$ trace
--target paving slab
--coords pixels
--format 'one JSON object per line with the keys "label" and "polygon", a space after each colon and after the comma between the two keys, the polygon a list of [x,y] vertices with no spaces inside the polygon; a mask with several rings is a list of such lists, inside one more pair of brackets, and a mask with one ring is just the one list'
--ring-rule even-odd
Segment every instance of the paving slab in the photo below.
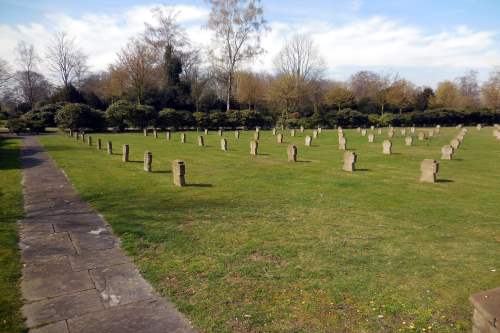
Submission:
{"label": "paving slab", "polygon": [[76,319],[72,319],[68,320],[69,329],[71,333],[139,333],[177,333],[196,332],[172,306],[160,300],[149,300],[149,301],[133,303],[128,305],[113,308],[103,311],[86,315]]}
{"label": "paving slab", "polygon": [[43,326],[35,329],[32,329],[28,332],[33,333],[69,333],[67,326],[66,321],[63,321],[59,322]]}
{"label": "paving slab", "polygon": [[98,290],[93,289],[74,294],[70,294],[48,299],[24,305],[22,310],[24,315],[27,319],[26,323],[29,328],[60,321],[83,315],[91,312],[100,311],[104,309],[97,291]]}
{"label": "paving slab", "polygon": [[131,263],[131,259],[125,255],[121,249],[114,247],[114,248],[102,250],[94,251],[85,251],[77,255],[71,256],[69,258],[72,267],[74,271],[78,271],[113,266],[126,263]]}
{"label": "paving slab", "polygon": [[131,264],[123,264],[114,266],[102,268],[98,268],[90,270],[90,274],[95,284],[97,290],[100,292],[101,298],[105,307],[111,307],[152,298],[154,296],[152,287],[143,279],[135,265]]}
{"label": "paving slab", "polygon": [[85,332],[100,333],[113,332],[178,333],[195,332],[188,320],[167,300],[159,297],[141,275],[138,269],[120,247],[120,242],[102,216],[86,202],[80,198],[66,176],[53,162],[34,137],[25,137],[21,157],[23,172],[23,189],[26,217],[19,222],[20,236],[20,246],[22,250],[23,273],[21,289],[25,303],[23,310],[31,333],[66,333]]}
{"label": "paving slab", "polygon": [[85,232],[70,232],[70,236],[73,243],[78,253],[81,253],[85,251],[110,249],[118,245],[118,239],[103,227],[96,226],[89,231]]}
{"label": "paving slab", "polygon": [[68,257],[61,257],[48,260],[25,263],[22,271],[21,288],[24,298],[30,301],[40,300],[45,298],[54,297],[70,293],[74,293],[94,288],[94,285],[87,271],[73,272]]}
{"label": "paving slab", "polygon": [[25,262],[42,259],[46,259],[57,256],[61,256],[74,255],[76,251],[69,237],[68,233],[47,233],[33,232],[31,233],[23,233],[20,241],[21,255],[22,261]]}

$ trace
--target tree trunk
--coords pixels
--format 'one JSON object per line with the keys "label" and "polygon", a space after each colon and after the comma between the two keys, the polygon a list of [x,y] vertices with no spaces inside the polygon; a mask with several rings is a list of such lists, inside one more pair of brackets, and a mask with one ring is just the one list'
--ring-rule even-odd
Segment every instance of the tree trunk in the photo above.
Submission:
{"label": "tree trunk", "polygon": [[226,111],[229,111],[230,109],[230,102],[232,91],[232,71],[230,71],[228,77],[228,83],[226,101]]}

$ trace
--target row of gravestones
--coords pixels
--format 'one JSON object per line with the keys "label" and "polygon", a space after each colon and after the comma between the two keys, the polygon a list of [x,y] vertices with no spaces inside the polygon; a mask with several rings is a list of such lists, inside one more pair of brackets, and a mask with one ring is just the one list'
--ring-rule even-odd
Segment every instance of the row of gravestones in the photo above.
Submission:
{"label": "row of gravestones", "polygon": [[[186,167],[184,161],[180,160],[173,160],[172,163],[172,169],[173,181],[174,185],[179,186],[185,186],[186,182],[185,181]],[[79,141],[86,142],[89,146],[93,146],[93,141],[91,136],[87,135],[83,132],[79,133],[71,130],[69,132],[69,136],[74,138]],[[153,156],[151,152],[147,151],[144,154],[144,171],[148,172],[152,172],[152,168]],[[124,144],[122,148],[122,162],[129,162],[130,151],[130,147],[128,144]],[[111,156],[113,153],[113,146],[111,141],[107,141],[107,153]],[[102,148],[102,140],[98,137],[96,144],[96,149],[101,150]]]}
{"label": "row of gravestones", "polygon": [[[469,299],[473,307],[472,326],[472,332],[477,333],[487,333],[500,332],[500,327],[499,323],[500,319],[500,288],[496,288],[485,291],[482,291],[471,295]],[[493,130],[493,136],[498,140],[500,140],[500,125],[495,124]],[[481,126],[479,124],[476,129],[481,130]]]}

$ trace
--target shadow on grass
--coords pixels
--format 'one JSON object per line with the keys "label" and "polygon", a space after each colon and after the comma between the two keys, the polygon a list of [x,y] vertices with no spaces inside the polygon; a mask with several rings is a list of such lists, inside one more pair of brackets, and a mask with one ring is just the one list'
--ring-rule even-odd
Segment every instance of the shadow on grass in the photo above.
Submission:
{"label": "shadow on grass", "polygon": [[300,163],[310,163],[313,161],[307,160],[298,160],[295,162]]}
{"label": "shadow on grass", "polygon": [[356,168],[355,171],[360,172],[369,172],[373,170],[366,168],[365,168]]}
{"label": "shadow on grass", "polygon": [[437,183],[451,183],[455,181],[448,179],[447,179],[439,179],[438,178]]}
{"label": "shadow on grass", "polygon": [[159,171],[151,171],[151,173],[164,174],[171,173],[171,171],[169,170],[161,170]]}
{"label": "shadow on grass", "polygon": [[213,187],[213,185],[211,184],[205,184],[202,183],[198,184],[188,184],[184,185],[187,187]]}

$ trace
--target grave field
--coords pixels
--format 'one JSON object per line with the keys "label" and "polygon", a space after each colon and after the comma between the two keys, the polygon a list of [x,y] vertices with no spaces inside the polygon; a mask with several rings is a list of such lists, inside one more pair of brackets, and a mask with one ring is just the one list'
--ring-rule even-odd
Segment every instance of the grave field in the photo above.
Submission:
{"label": "grave field", "polygon": [[[242,131],[238,141],[231,130],[223,133],[228,140],[228,152],[221,151],[218,133],[211,131],[205,138],[205,147],[198,147],[197,136],[204,133],[187,132],[187,143],[182,144],[176,131],[169,142],[162,131],[156,140],[151,134],[92,134],[93,146],[62,135],[46,135],[39,139],[82,196],[104,215],[144,275],[162,295],[169,297],[202,332],[468,332],[473,311],[467,299],[472,293],[498,287],[500,272],[500,142],[492,136],[492,127],[479,131],[471,127],[461,146],[450,161],[440,160],[441,150],[460,130],[442,127],[440,136],[420,142],[415,135],[412,147],[406,146],[398,128],[392,142],[392,155],[382,155],[382,141],[387,138],[387,129],[372,142],[354,130],[344,130],[348,148],[357,154],[356,172],[350,173],[342,170],[344,151],[338,149],[337,131],[325,130],[306,148],[303,139],[313,131],[298,132],[294,138],[285,130],[284,144],[278,144],[270,131],[261,131],[257,156],[250,155],[250,143],[255,131]],[[439,160],[438,184],[419,183],[421,161],[427,158]],[[186,165],[186,188],[172,185],[171,161],[182,159]],[[292,142],[298,147],[297,162],[287,162],[287,147]],[[144,151],[152,151],[152,173],[143,172]],[[121,155],[123,143],[130,146],[130,162],[124,163]],[[112,140],[114,155],[107,155],[105,143]],[[99,151],[95,145],[98,137],[102,139],[103,149]]]}

